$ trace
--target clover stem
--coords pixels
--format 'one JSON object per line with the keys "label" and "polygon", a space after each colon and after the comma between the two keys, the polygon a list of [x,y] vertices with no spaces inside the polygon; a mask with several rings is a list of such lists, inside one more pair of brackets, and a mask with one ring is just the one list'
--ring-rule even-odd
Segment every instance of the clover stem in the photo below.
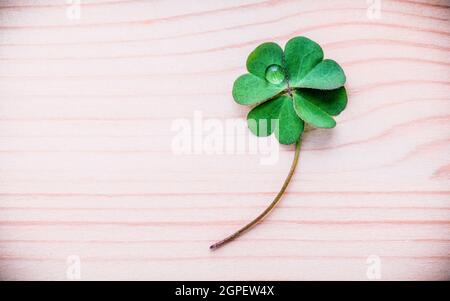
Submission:
{"label": "clover stem", "polygon": [[301,138],[296,143],[295,155],[289,172],[287,178],[286,178],[282,187],[270,205],[259,215],[253,220],[242,228],[233,234],[218,242],[210,246],[210,250],[215,250],[236,239],[249,230],[264,219],[275,207],[279,202],[291,180],[296,168],[298,162],[301,145]]}

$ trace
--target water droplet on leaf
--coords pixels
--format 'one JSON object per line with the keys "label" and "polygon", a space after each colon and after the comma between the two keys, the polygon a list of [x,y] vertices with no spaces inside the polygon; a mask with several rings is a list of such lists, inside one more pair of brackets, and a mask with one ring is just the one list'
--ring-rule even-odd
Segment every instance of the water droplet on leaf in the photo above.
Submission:
{"label": "water droplet on leaf", "polygon": [[267,81],[273,84],[277,85],[283,82],[285,78],[284,71],[283,73],[283,69],[281,66],[274,64],[272,65],[270,65],[266,70],[265,77]]}

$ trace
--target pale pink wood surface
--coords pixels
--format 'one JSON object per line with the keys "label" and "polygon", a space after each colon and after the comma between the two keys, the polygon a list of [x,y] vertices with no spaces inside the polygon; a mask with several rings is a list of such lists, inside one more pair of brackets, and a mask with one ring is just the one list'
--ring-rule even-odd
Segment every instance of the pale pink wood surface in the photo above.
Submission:
{"label": "pale pink wood surface", "polygon": [[[1,0],[0,11],[0,279],[66,279],[67,256],[80,256],[82,279],[145,279],[154,280],[221,279],[236,280],[367,279],[368,255],[377,255],[381,261],[381,279],[448,279],[450,274],[450,165],[449,158],[450,144],[450,46],[449,1],[413,0],[381,1],[381,19],[369,19],[366,0],[314,1],[195,1],[81,0],[81,19],[67,19],[65,1],[35,0]],[[231,89],[234,79],[245,71],[245,57],[258,44],[265,41],[285,42],[295,35],[306,35],[322,44],[326,55],[342,64],[348,76],[349,104],[333,130],[310,130],[305,134],[299,167],[283,201],[266,221],[235,243],[211,254],[209,244],[229,234],[261,211],[269,203],[283,181],[293,156],[293,147],[283,147],[278,164],[263,166],[256,155],[173,155],[171,145],[174,134],[170,127],[175,118],[192,118],[194,110],[200,110],[205,118],[245,118],[248,109],[232,102]]]}

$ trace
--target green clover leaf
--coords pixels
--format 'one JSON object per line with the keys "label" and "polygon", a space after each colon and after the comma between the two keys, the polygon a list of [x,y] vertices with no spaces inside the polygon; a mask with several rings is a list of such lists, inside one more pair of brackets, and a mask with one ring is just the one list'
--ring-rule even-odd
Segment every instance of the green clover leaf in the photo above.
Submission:
{"label": "green clover leaf", "polygon": [[322,48],[318,44],[311,40],[305,37],[297,37],[288,41],[285,47],[285,57],[286,65],[290,66],[288,69],[288,75],[292,85],[294,86],[302,79],[319,63],[323,60],[324,56]]}
{"label": "green clover leaf", "polygon": [[261,104],[250,111],[247,117],[249,128],[254,135],[261,136],[268,136],[275,132],[275,135],[280,142],[284,144],[290,144],[295,143],[302,132],[304,127],[304,123],[303,120],[299,119],[293,106],[292,101],[288,96],[284,95]]}
{"label": "green clover leaf", "polygon": [[246,63],[247,69],[249,72],[263,79],[265,79],[267,67],[272,65],[276,65],[283,66],[283,50],[278,44],[270,42],[271,43],[264,43],[260,45],[249,55]]}
{"label": "green clover leaf", "polygon": [[[336,116],[346,107],[347,95],[344,86],[346,78],[342,69],[334,60],[324,59],[323,49],[315,42],[305,37],[295,37],[287,42],[284,50],[275,43],[264,43],[259,46],[249,55],[246,65],[249,73],[242,75],[235,81],[232,94],[236,102],[243,105],[259,105],[250,111],[248,118],[249,128],[256,136],[266,136],[274,133],[281,144],[293,144],[299,140],[303,131],[303,121],[318,128],[333,128],[336,124],[332,116]],[[278,126],[266,126],[266,130],[261,130],[257,123],[267,123],[272,119],[276,120]]]}
{"label": "green clover leaf", "polygon": [[258,77],[252,74],[243,74],[235,81],[232,94],[236,102],[243,105],[253,105],[261,103],[266,101],[272,97],[278,94],[286,89],[286,85],[274,85],[265,80]]}
{"label": "green clover leaf", "polygon": [[293,175],[298,162],[300,150],[300,139],[306,123],[319,128],[332,128],[337,125],[333,117],[339,114],[345,109],[347,102],[347,94],[344,85],[347,80],[342,69],[334,60],[324,59],[324,54],[321,46],[306,37],[295,37],[287,42],[284,50],[275,43],[264,43],[257,47],[248,57],[246,64],[249,73],[242,75],[234,82],[232,94],[235,101],[240,104],[254,106],[248,114],[247,121],[250,131],[257,136],[262,137],[274,134],[281,144],[296,144],[295,155],[288,175],[281,189],[268,207],[252,221],[233,234],[209,247],[212,251],[235,239],[264,219],[279,202],[287,187]]}

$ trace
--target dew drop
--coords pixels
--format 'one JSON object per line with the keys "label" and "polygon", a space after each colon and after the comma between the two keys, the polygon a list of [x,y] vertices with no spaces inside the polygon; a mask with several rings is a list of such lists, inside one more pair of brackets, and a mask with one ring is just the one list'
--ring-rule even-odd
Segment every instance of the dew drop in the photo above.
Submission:
{"label": "dew drop", "polygon": [[274,64],[267,67],[265,75],[266,80],[271,83],[277,85],[283,82],[285,78],[284,71],[283,73],[283,69],[281,66]]}

